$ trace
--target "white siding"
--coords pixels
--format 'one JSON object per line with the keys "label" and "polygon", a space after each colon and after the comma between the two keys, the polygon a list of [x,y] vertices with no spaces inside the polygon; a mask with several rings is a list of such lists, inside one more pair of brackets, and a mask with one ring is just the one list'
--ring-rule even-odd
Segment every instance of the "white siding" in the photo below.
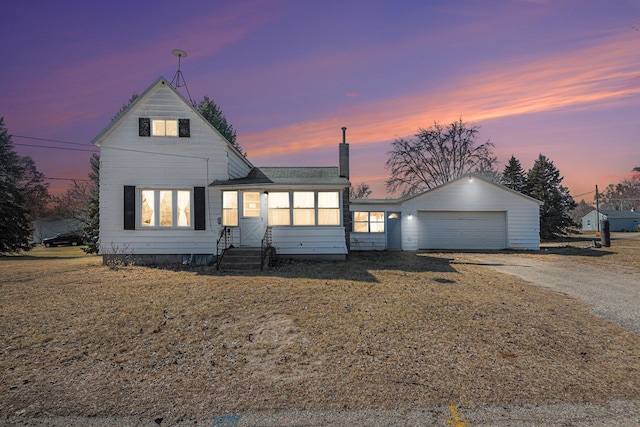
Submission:
{"label": "white siding", "polygon": [[362,250],[386,250],[386,233],[357,233],[351,232],[350,236],[351,250],[355,251]]}
{"label": "white siding", "polygon": [[[536,201],[480,179],[476,178],[470,180],[465,177],[419,196],[408,200],[402,205],[403,219],[403,250],[418,250],[419,222],[417,217],[418,211],[495,211],[506,212],[507,224],[507,244],[510,249],[539,249],[539,206]],[[407,217],[412,214],[412,218]]]}
{"label": "white siding", "polygon": [[[366,250],[387,250],[387,227],[385,222],[385,233],[356,233],[351,230],[350,237],[351,251]],[[350,212],[385,212],[385,219],[388,212],[399,212],[400,208],[398,204],[385,202],[376,203],[370,200],[363,202],[352,202],[350,205]]]}
{"label": "white siding", "polygon": [[272,227],[272,244],[276,249],[277,255],[311,255],[315,254],[330,255],[342,255],[347,253],[344,227]]}
{"label": "white siding", "polygon": [[[163,81],[159,81],[143,95],[144,99],[140,100],[113,129],[109,129],[99,141],[101,161],[100,168],[100,229],[101,253],[170,254],[214,253],[218,227],[216,219],[220,214],[219,195],[207,190],[206,211],[206,231],[165,229],[124,230],[124,185],[136,186],[136,211],[139,211],[139,188],[192,189],[196,187],[206,187],[214,180],[225,180],[229,178],[232,163],[235,175],[247,174],[250,166],[231,149],[226,141],[205,122]],[[138,137],[138,121],[139,117],[174,119],[190,118],[190,138],[166,137]]]}

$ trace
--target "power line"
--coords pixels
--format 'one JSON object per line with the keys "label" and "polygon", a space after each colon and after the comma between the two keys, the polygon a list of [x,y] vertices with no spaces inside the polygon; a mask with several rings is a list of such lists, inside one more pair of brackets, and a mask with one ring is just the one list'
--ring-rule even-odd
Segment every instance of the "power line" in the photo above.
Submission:
{"label": "power line", "polygon": [[575,198],[590,194],[595,193],[595,190],[592,191],[584,193],[574,196],[571,196]]}
{"label": "power line", "polygon": [[117,147],[100,147],[102,148],[86,146],[86,144],[82,144],[64,141],[49,139],[30,137],[25,136],[11,135],[23,138],[37,140],[75,145],[86,147],[89,149],[84,149],[64,147],[58,147],[30,144],[15,143],[12,145],[19,146],[52,149],[71,151],[76,151],[97,153],[101,149],[106,149],[149,154],[169,156],[183,158],[187,158],[207,160],[206,157],[184,155],[151,151],[140,150]]}
{"label": "power line", "polygon": [[75,148],[61,147],[43,146],[45,145],[28,144],[15,143],[12,145],[18,146],[31,147],[42,148],[51,149],[55,149],[69,151],[74,151],[89,152],[96,153],[98,149],[96,148],[92,150],[93,149],[83,149]]}
{"label": "power line", "polygon": [[74,145],[81,146],[89,148],[89,147],[94,148],[96,148],[91,145],[89,145],[81,143],[77,143],[66,141],[58,140],[43,138],[34,137],[19,135],[10,135],[13,137],[42,141],[59,143],[64,144]]}
{"label": "power line", "polygon": [[66,178],[50,177],[46,177],[43,179],[48,180],[53,180],[72,181],[76,182],[75,181],[89,182],[92,180],[86,179],[82,179]]}

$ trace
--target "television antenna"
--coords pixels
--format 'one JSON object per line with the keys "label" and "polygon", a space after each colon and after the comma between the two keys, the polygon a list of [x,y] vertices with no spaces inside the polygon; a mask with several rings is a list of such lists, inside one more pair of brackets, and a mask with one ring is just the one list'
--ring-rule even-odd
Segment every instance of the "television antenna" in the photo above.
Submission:
{"label": "television antenna", "polygon": [[174,56],[178,57],[178,69],[172,80],[170,84],[177,90],[181,87],[185,87],[188,97],[191,103],[193,103],[190,93],[183,75],[181,69],[181,58],[187,57],[187,53],[183,50],[179,49],[175,49],[171,52]]}

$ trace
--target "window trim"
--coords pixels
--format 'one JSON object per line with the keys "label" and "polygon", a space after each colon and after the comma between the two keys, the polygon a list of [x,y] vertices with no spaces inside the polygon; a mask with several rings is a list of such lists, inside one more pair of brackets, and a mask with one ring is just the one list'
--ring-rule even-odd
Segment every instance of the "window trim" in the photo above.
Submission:
{"label": "window trim", "polygon": [[[363,211],[360,210],[352,212],[352,233],[375,234],[386,233],[386,220],[385,222],[386,214],[384,211]],[[367,231],[356,231],[356,225],[361,225],[367,223]],[[356,214],[361,214],[366,212],[367,216],[367,220],[356,220]],[[376,224],[382,224],[382,230],[372,231],[371,223]],[[372,214],[380,214],[381,220],[379,221],[372,221]]]}
{"label": "window trim", "polygon": [[[190,138],[190,119],[186,118],[147,117],[139,117],[138,119],[139,137],[179,138]],[[153,122],[165,122],[165,134],[154,134]],[[175,122],[176,134],[166,135],[166,121]]]}
{"label": "window trim", "polygon": [[[221,210],[222,216],[221,220],[222,224],[220,225],[227,227],[238,227],[240,224],[239,217],[240,209],[239,196],[240,192],[236,190],[229,190],[225,191],[222,191],[222,208]],[[235,193],[235,199],[236,203],[235,207],[230,207],[232,208],[225,207],[225,195],[230,195]],[[226,217],[225,212],[231,212],[235,210],[235,224],[227,224],[225,220]]]}
{"label": "window trim", "polygon": [[[299,190],[294,190],[274,191],[269,193],[269,199],[267,203],[267,221],[270,227],[339,227],[344,226],[342,213],[342,200],[340,190],[308,190],[303,189]],[[319,193],[335,193],[337,196],[337,207],[319,207]],[[268,206],[271,202],[271,195],[276,194],[280,194],[284,193],[288,195],[288,207],[275,208]],[[313,193],[313,206],[298,206],[294,203],[295,197],[295,193]],[[300,212],[313,209],[313,224],[300,224],[295,222],[295,215],[296,211]],[[319,224],[321,211],[331,211],[337,211],[337,218],[338,222],[333,224]],[[274,224],[271,220],[271,211],[288,211],[288,224]]]}
{"label": "window trim", "polygon": [[[141,230],[192,230],[196,229],[194,224],[195,220],[194,198],[195,188],[166,188],[142,187],[136,190],[136,205],[138,213],[136,216],[136,229]],[[144,225],[142,215],[142,205],[143,201],[142,196],[142,191],[153,191],[154,197],[154,205],[153,209],[154,225]],[[171,192],[171,225],[160,225],[160,192]],[[179,212],[178,205],[178,192],[189,192],[189,225],[178,225],[178,216]]]}

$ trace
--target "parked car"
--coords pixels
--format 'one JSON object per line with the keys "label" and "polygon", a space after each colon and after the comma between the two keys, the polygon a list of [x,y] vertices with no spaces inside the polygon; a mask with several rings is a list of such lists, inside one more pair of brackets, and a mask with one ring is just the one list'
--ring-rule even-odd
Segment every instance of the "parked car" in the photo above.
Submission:
{"label": "parked car", "polygon": [[83,238],[80,234],[74,233],[60,233],[52,237],[43,239],[42,242],[45,247],[61,246],[70,245],[74,246],[83,244]]}

